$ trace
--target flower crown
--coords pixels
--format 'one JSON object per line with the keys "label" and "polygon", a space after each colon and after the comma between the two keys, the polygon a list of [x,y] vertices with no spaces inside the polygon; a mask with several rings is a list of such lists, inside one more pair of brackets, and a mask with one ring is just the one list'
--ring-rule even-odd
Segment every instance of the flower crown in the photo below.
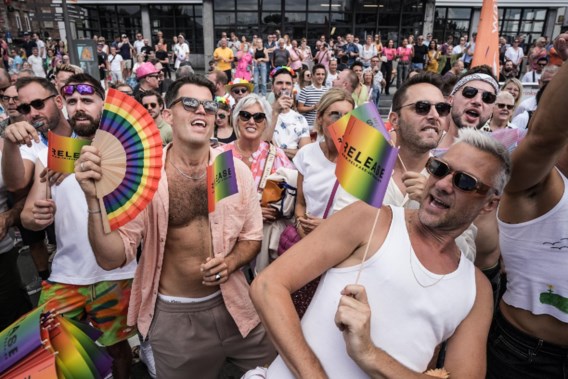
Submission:
{"label": "flower crown", "polygon": [[216,102],[222,104],[228,105],[229,103],[227,99],[227,98],[220,96],[216,96],[215,99]]}
{"label": "flower crown", "polygon": [[277,67],[276,67],[270,72],[269,77],[272,78],[276,75],[275,74],[281,71],[287,71],[293,77],[297,76],[296,75],[295,72],[291,67],[287,66],[279,66]]}

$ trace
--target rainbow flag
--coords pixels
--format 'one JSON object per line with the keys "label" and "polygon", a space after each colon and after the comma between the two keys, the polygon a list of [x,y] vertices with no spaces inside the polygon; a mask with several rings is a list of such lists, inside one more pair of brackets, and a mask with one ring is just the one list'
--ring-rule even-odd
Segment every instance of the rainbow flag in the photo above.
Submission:
{"label": "rainbow flag", "polygon": [[75,161],[79,158],[82,146],[91,144],[89,140],[80,139],[61,136],[49,131],[48,134],[48,168],[56,172],[63,173],[74,173],[74,167]]}
{"label": "rainbow flag", "polygon": [[499,27],[498,23],[499,19],[497,0],[483,0],[479,24],[478,25],[478,32],[476,40],[476,44],[474,54],[471,65],[471,68],[482,65],[487,65],[491,67],[494,75],[498,77],[499,75],[499,45],[498,41],[499,35]]}
{"label": "rainbow flag", "polygon": [[348,127],[343,137],[343,143],[339,151],[336,167],[336,176],[343,189],[352,195],[374,207],[381,207],[384,197],[396,160],[398,149],[392,146],[383,133],[360,119],[355,119]]}
{"label": "rainbow flag", "polygon": [[209,213],[213,212],[217,203],[224,198],[232,195],[238,193],[238,189],[233,156],[231,149],[218,155],[214,160],[213,164],[207,167],[208,206]]}
{"label": "rainbow flag", "polygon": [[351,112],[345,115],[337,121],[328,127],[328,129],[335,144],[337,150],[340,151],[342,144],[342,138],[350,124],[357,122],[357,120],[362,121],[380,131],[388,142],[391,138],[375,105],[369,102],[368,102],[356,108]]}

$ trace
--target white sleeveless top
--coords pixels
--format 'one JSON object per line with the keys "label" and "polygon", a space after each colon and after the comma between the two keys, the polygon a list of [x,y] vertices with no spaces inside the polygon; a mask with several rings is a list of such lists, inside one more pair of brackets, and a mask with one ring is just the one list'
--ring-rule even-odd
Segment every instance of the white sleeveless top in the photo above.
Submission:
{"label": "white sleeveless top", "polygon": [[[393,219],[389,232],[381,248],[365,262],[359,282],[365,287],[372,312],[371,321],[371,337],[374,343],[408,368],[420,372],[425,371],[437,345],[452,336],[456,328],[469,313],[474,303],[476,294],[475,271],[473,263],[461,255],[459,266],[455,271],[446,275],[438,275],[430,272],[421,264],[411,247],[405,222],[403,208],[392,207]],[[319,359],[329,378],[369,378],[347,354],[342,334],[336,326],[334,320],[341,291],[346,285],[354,282],[360,265],[346,268],[332,268],[325,273],[310,305],[301,322],[303,332],[309,345]],[[282,359],[279,355],[268,369],[268,378],[294,378]]]}
{"label": "white sleeveless top", "polygon": [[[51,186],[52,198],[55,202],[57,207],[54,220],[57,250],[52,263],[52,272],[48,280],[59,283],[78,285],[88,285],[103,281],[113,281],[133,278],[137,265],[135,260],[121,268],[108,271],[101,268],[97,263],[88,238],[88,208],[84,193],[76,179],[74,174],[70,174],[59,186]],[[41,154],[40,161],[46,166],[47,154]]]}
{"label": "white sleeveless top", "polygon": [[568,179],[558,171],[564,182],[564,192],[562,198],[550,211],[539,217],[529,221],[517,224],[508,224],[498,219],[501,252],[507,272],[507,289],[503,297],[504,302],[514,307],[529,311],[536,315],[546,314],[554,317],[563,322],[568,323],[568,190]]}

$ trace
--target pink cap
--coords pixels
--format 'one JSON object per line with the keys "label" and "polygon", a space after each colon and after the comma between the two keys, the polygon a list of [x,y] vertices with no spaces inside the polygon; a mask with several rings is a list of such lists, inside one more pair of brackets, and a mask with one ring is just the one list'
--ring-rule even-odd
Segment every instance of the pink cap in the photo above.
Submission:
{"label": "pink cap", "polygon": [[149,75],[159,73],[160,71],[156,69],[152,63],[148,62],[142,64],[138,67],[136,71],[136,75],[137,79],[141,79]]}

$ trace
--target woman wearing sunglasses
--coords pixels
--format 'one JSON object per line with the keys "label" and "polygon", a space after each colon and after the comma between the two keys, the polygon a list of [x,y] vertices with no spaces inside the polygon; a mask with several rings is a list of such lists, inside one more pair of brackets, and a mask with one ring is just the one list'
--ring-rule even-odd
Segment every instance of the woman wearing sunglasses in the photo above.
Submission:
{"label": "woman wearing sunglasses", "polygon": [[[255,94],[249,94],[236,104],[232,114],[232,123],[234,126],[237,138],[235,141],[221,147],[222,151],[232,150],[235,157],[243,161],[251,170],[257,188],[259,188],[260,183],[271,148],[271,144],[261,139],[262,135],[267,126],[271,124],[272,108],[265,99]],[[275,158],[270,172],[274,173],[279,167],[293,168],[292,164],[283,151],[279,148],[274,147],[274,152]],[[263,214],[265,220],[273,221],[276,216],[269,216],[263,209]]]}
{"label": "woman wearing sunglasses", "polygon": [[[299,150],[293,161],[298,170],[297,189],[297,197],[295,210],[296,222],[296,229],[300,237],[303,238],[321,224],[322,221],[330,215],[337,192],[342,190],[338,188],[338,184],[335,175],[336,160],[339,154],[327,127],[334,123],[345,114],[352,111],[355,105],[352,97],[344,89],[332,88],[322,96],[314,126],[322,142],[308,144]],[[300,318],[307,308],[316,289],[319,278],[301,289],[299,294],[294,294],[294,302]]]}
{"label": "woman wearing sunglasses", "polygon": [[227,144],[232,142],[236,140],[237,138],[236,134],[231,124],[230,115],[231,115],[229,102],[226,98],[217,96],[215,99],[219,106],[216,116],[215,123],[214,133],[214,137],[217,138],[218,142],[222,144]]}
{"label": "woman wearing sunglasses", "polygon": [[490,132],[494,132],[502,129],[509,128],[516,128],[510,121],[513,114],[513,110],[515,106],[515,101],[513,95],[506,91],[501,91],[498,95],[493,107],[493,111],[491,119],[480,129],[483,131]]}

